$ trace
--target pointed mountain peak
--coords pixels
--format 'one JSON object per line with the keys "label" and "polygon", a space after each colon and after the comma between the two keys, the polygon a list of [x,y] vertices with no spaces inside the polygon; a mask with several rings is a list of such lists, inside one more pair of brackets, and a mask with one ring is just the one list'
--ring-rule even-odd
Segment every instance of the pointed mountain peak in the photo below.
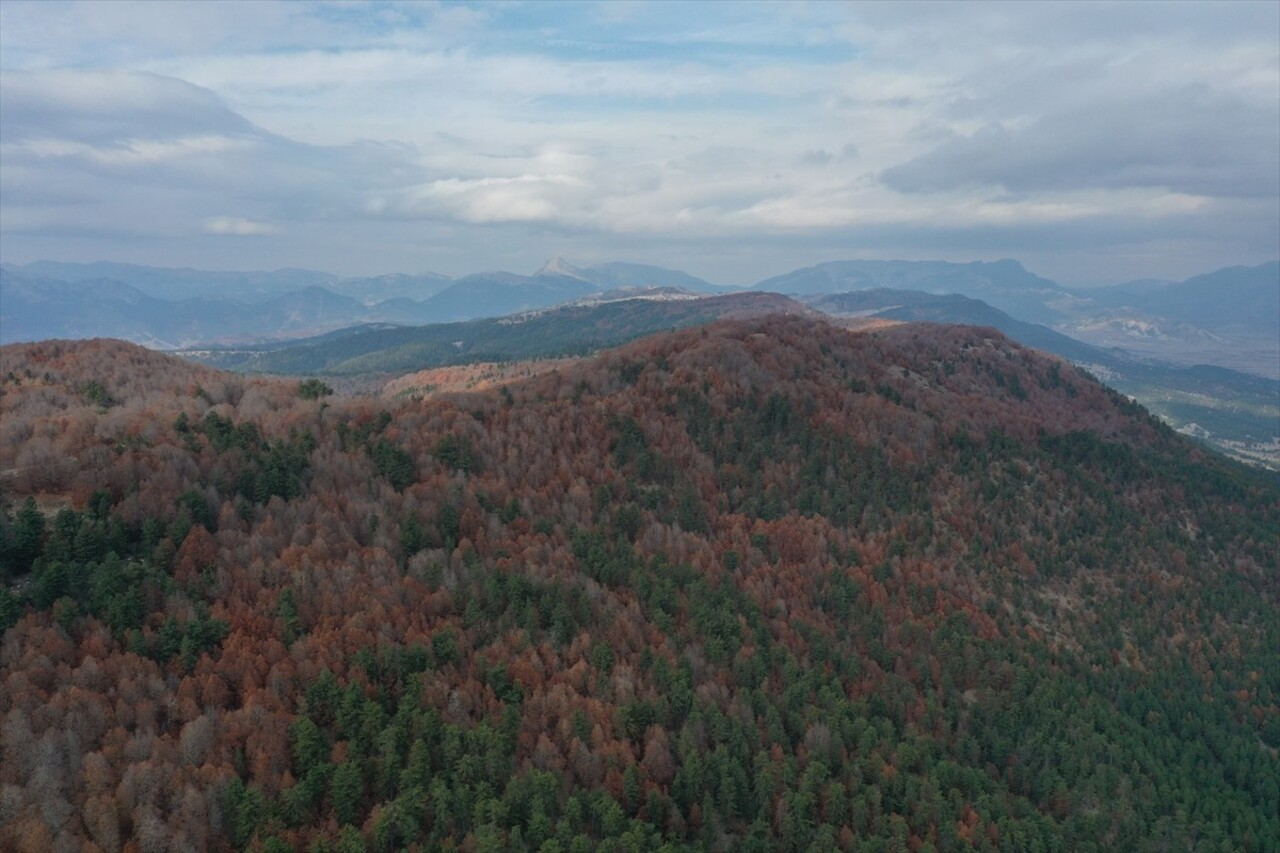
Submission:
{"label": "pointed mountain peak", "polygon": [[547,261],[535,275],[540,276],[554,276],[571,278],[590,282],[591,278],[585,271],[571,264],[561,257],[557,256]]}

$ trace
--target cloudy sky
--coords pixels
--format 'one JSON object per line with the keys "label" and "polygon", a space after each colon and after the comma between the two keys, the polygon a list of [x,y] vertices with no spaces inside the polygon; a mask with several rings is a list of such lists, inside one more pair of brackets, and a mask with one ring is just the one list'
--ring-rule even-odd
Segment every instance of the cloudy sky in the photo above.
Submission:
{"label": "cloudy sky", "polygon": [[582,264],[621,259],[679,268],[720,283],[744,284],[819,261],[849,258],[1021,259],[1031,270],[1071,285],[1175,277],[1280,257],[1280,3],[709,3],[26,2],[0,4],[0,260],[110,260],[216,269],[311,268],[347,274],[504,269],[529,273],[554,254]]}

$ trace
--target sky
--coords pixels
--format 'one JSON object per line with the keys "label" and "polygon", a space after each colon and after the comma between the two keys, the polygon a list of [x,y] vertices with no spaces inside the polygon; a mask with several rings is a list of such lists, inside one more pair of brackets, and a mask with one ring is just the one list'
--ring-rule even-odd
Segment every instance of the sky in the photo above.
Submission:
{"label": "sky", "polygon": [[1280,2],[1143,3],[533,2],[4,2],[0,6],[0,261],[109,261],[209,269],[309,268],[350,275],[432,271],[453,275],[499,269],[530,273],[554,255],[582,265],[619,260],[681,269],[720,284],[745,284],[822,261],[853,258],[975,260],[1015,257],[1034,272],[1073,286],[1148,278],[1181,279],[1228,265],[1260,263],[1280,257]]}

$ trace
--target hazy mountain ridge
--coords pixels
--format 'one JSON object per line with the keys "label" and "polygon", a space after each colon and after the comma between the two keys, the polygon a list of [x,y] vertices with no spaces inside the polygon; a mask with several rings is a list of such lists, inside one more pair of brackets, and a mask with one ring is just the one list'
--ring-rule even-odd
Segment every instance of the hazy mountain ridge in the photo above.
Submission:
{"label": "hazy mountain ridge", "polygon": [[313,286],[330,286],[341,280],[337,275],[317,271],[287,268],[273,271],[208,271],[189,268],[171,268],[112,262],[68,263],[43,260],[24,265],[3,264],[5,269],[20,275],[71,282],[86,282],[96,280],[114,280],[134,287],[157,299],[172,301],[189,298],[218,296],[252,302],[276,297]]}
{"label": "hazy mountain ridge", "polygon": [[88,279],[71,282],[29,278],[6,269],[0,271],[0,340],[8,342],[25,339],[104,337],[117,337],[164,348],[222,338],[246,338],[305,334],[346,326],[370,313],[358,301],[334,293],[316,284],[251,303],[224,297],[194,296],[173,300],[156,298],[131,285],[115,280]]}
{"label": "hazy mountain ridge", "polygon": [[[675,270],[630,263],[608,263],[582,268],[555,257],[533,276],[506,272],[476,273],[456,278],[431,274],[344,278],[303,270],[238,273],[153,268],[124,264],[63,264],[41,261],[21,267],[6,264],[0,285],[12,286],[17,277],[84,283],[114,279],[159,300],[204,297],[219,303],[229,300],[242,305],[210,306],[206,323],[191,332],[198,337],[173,340],[154,311],[144,313],[156,327],[146,328],[139,317],[122,324],[112,298],[121,292],[102,285],[93,297],[101,307],[97,324],[68,299],[42,302],[43,317],[27,326],[10,318],[4,340],[58,336],[112,336],[172,346],[273,334],[251,307],[303,291],[319,302],[318,288],[352,299],[344,313],[333,299],[310,312],[329,327],[376,321],[422,324],[498,316],[550,307],[623,287],[674,287],[696,293],[715,293],[727,290]],[[1132,346],[1136,354],[1188,363],[1191,358],[1280,378],[1280,263],[1225,269],[1176,283],[1142,282],[1075,292],[1026,271],[1017,261],[958,263],[853,260],[824,263],[760,281],[750,289],[804,296],[886,288],[961,295],[982,301],[1023,321],[1037,323],[1102,346]],[[275,331],[292,335],[300,331],[296,324]]]}
{"label": "hazy mountain ridge", "polygon": [[366,372],[408,372],[428,367],[484,361],[528,359],[569,354],[586,354],[660,331],[727,318],[810,312],[803,305],[773,293],[743,293],[687,299],[626,298],[558,307],[502,317],[414,327],[371,328],[346,335],[270,343],[249,347],[182,349],[177,353],[222,368],[264,373],[349,375]]}
{"label": "hazy mountain ridge", "polygon": [[761,281],[754,288],[798,295],[828,294],[881,288],[923,291],[935,294],[958,294],[977,299],[1030,322],[1049,323],[1063,316],[1065,310],[1077,300],[1074,294],[1054,282],[1028,272],[1017,261],[1007,259],[991,262],[954,263],[939,261],[898,261],[856,260],[827,262]]}
{"label": "hazy mountain ridge", "polygon": [[504,315],[570,302],[599,290],[594,283],[569,276],[543,274],[525,276],[508,273],[480,273],[462,277],[450,286],[424,302],[421,313],[433,317],[435,322],[446,322]]}
{"label": "hazy mountain ridge", "polygon": [[1134,287],[1100,288],[1086,292],[1100,308],[1060,322],[1058,330],[1099,346],[1124,348],[1137,356],[1185,365],[1214,364],[1280,380],[1280,261],[1249,267],[1231,267],[1177,282]]}
{"label": "hazy mountain ridge", "polygon": [[1099,288],[1088,292],[1094,299],[1118,307],[1128,307],[1209,330],[1239,328],[1251,329],[1280,338],[1280,260],[1251,267],[1235,266],[1196,276],[1181,282],[1169,282],[1135,289],[1131,286],[1116,288]]}
{"label": "hazy mountain ridge", "polygon": [[754,287],[805,296],[880,289],[924,291],[937,296],[956,294],[983,301],[1021,321],[1039,324],[1098,347],[1126,349],[1133,357],[1166,360],[1186,367],[1204,362],[1280,380],[1280,262],[1223,269],[1178,282],[1145,281],[1085,290],[1071,290],[1028,272],[1014,260],[969,263],[881,261],[839,261],[820,264],[760,282]]}
{"label": "hazy mountain ridge", "polygon": [[[432,273],[348,278],[305,270],[279,270],[271,272],[212,272],[111,263],[76,264],[39,261],[21,267],[5,263],[0,271],[0,300],[7,302],[0,342],[54,338],[117,337],[166,349],[220,341],[313,334],[365,322],[433,323],[457,321],[545,308],[623,287],[678,287],[699,292],[721,292],[725,290],[681,272],[637,264],[606,264],[581,270],[557,258],[533,276],[504,272],[477,273],[455,278]],[[563,276],[552,271],[556,268],[575,271]],[[87,311],[86,299],[96,307]]]}

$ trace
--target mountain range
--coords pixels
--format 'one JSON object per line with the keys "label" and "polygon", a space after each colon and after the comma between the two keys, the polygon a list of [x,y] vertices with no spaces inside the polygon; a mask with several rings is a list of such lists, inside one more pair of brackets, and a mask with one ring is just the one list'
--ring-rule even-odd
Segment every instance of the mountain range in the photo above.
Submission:
{"label": "mountain range", "polygon": [[1081,299],[1056,283],[1030,273],[1014,260],[958,264],[938,261],[877,261],[855,260],[824,263],[761,281],[754,288],[795,295],[832,294],[873,289],[917,290],[935,294],[958,294],[979,300],[1022,319],[1037,323],[1051,323],[1077,309]]}
{"label": "mountain range", "polygon": [[1249,267],[1231,267],[1179,282],[1151,283],[1136,287],[1102,288],[1089,293],[1095,308],[1060,319],[1055,328],[1076,338],[1105,347],[1119,347],[1136,356],[1188,365],[1211,364],[1280,379],[1280,261]]}
{"label": "mountain range", "polygon": [[1117,308],[1129,308],[1214,331],[1228,332],[1234,329],[1246,329],[1270,334],[1280,339],[1280,260],[1252,267],[1236,266],[1193,277],[1182,282],[1153,282],[1137,287],[1132,284],[1115,288],[1102,288],[1090,292],[1095,301]]}
{"label": "mountain range", "polygon": [[[0,265],[0,340],[117,337],[159,348],[183,350],[222,366],[272,372],[348,375],[363,371],[410,371],[441,364],[581,353],[665,329],[731,315],[749,304],[710,295],[736,292],[678,271],[640,264],[608,263],[582,268],[555,257],[532,275],[490,271],[452,278],[434,274],[344,278],[303,270],[237,273],[155,268],[112,263]],[[1029,272],[1014,260],[966,263],[886,261],[832,261],[763,280],[736,293],[770,292],[788,295],[829,314],[874,316],[883,321],[919,321],[989,325],[1021,341],[1084,365],[1186,431],[1201,436],[1240,457],[1280,462],[1280,263],[1228,268],[1180,282],[1145,281],[1076,292]],[[538,317],[558,305],[565,310]]]}
{"label": "mountain range", "polygon": [[272,272],[209,272],[108,263],[74,264],[39,261],[24,266],[0,265],[0,342],[50,338],[115,337],[165,349],[219,341],[239,341],[307,335],[367,322],[429,323],[503,315],[557,305],[620,288],[681,287],[693,292],[722,293],[722,289],[681,272],[643,265],[615,263],[580,269],[556,258],[532,276],[501,272],[477,273],[455,278],[432,274],[345,278],[304,270],[279,270]]}
{"label": "mountain range", "polygon": [[[21,266],[0,263],[0,294],[6,306],[0,318],[0,341],[60,337],[110,336],[167,347],[252,339],[304,336],[365,322],[436,323],[506,315],[589,298],[617,288],[678,288],[690,293],[713,294],[745,289],[721,287],[678,271],[640,264],[608,263],[582,268],[555,257],[532,275],[503,272],[475,273],[455,278],[432,274],[344,278],[318,272],[288,269],[271,272],[207,272],[110,263],[72,264],[41,261]],[[1146,281],[1076,292],[1029,272],[1014,260],[969,263],[886,261],[842,261],[825,263],[762,280],[748,288],[804,297],[891,288],[978,299],[1020,320],[1045,325],[1090,343],[1183,363],[1195,360],[1280,378],[1280,262],[1221,270],[1179,282]]]}

